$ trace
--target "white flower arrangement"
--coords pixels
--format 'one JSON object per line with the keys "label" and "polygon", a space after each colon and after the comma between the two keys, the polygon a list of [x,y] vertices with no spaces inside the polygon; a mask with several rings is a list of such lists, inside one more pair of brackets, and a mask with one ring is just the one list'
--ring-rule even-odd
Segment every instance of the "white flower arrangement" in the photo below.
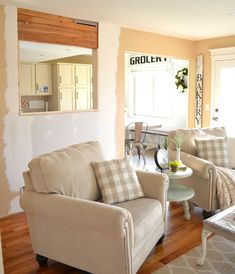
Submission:
{"label": "white flower arrangement", "polygon": [[186,82],[185,80],[185,76],[188,76],[188,68],[184,68],[180,70],[179,69],[176,75],[175,76],[175,80],[176,78],[175,82],[176,86],[180,93],[184,93],[187,88],[188,87]]}

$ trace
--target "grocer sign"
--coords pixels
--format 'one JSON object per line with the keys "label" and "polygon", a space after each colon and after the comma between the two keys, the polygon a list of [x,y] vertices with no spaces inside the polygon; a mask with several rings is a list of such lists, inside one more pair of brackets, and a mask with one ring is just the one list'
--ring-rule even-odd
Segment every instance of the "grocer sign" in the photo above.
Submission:
{"label": "grocer sign", "polygon": [[163,62],[165,62],[169,61],[169,58],[164,57],[160,57],[147,55],[139,55],[141,56],[136,56],[130,57],[130,65],[147,64]]}

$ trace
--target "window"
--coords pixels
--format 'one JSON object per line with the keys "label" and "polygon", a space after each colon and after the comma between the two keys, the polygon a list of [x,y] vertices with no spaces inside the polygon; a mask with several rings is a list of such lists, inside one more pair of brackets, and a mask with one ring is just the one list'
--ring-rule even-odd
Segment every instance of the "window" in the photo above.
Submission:
{"label": "window", "polygon": [[[134,90],[133,99],[134,97],[133,104],[133,114],[136,115],[152,116],[165,117],[171,117],[171,107],[168,103],[173,89],[172,74],[170,70],[166,68],[164,69],[159,69],[152,71],[152,70],[132,72],[133,74],[133,79],[134,83],[133,84]],[[161,100],[158,99],[161,98]]]}
{"label": "window", "polygon": [[38,112],[40,113],[49,111],[53,112],[74,111],[88,111],[92,109],[97,109],[97,55],[96,50],[98,47],[98,23],[86,21],[40,12],[18,8],[18,15],[19,64],[19,85],[20,107],[20,114],[24,114]]}
{"label": "window", "polygon": [[184,60],[174,59],[166,57],[159,57],[146,55],[132,54],[126,53],[125,98],[126,114],[125,119],[127,124],[133,120],[143,120],[147,121],[154,120],[154,123],[161,124],[164,126],[175,127],[187,127],[188,107],[188,88],[183,94],[178,90],[175,83],[175,77],[178,71],[184,68],[188,68],[188,61]]}

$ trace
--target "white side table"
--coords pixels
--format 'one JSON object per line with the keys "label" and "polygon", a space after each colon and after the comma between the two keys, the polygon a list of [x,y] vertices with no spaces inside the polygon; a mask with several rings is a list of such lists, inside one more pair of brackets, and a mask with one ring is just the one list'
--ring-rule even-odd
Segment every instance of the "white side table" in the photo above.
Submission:
{"label": "white side table", "polygon": [[180,179],[186,178],[191,176],[193,172],[192,169],[187,167],[188,168],[184,171],[180,171],[174,172],[169,171],[165,172],[169,178],[169,186],[167,194],[167,200],[169,201],[173,201],[182,202],[182,204],[184,211],[184,217],[186,220],[190,220],[191,216],[189,210],[188,200],[194,196],[195,192],[193,188],[180,184],[178,181]]}

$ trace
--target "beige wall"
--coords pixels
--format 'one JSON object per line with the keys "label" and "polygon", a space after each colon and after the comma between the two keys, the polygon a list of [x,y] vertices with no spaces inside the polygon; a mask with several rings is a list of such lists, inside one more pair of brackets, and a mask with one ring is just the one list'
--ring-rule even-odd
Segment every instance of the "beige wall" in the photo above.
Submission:
{"label": "beige wall", "polygon": [[[39,154],[66,146],[78,142],[93,140],[99,140],[103,146],[107,158],[124,155],[124,55],[125,51],[169,56],[189,60],[190,87],[189,92],[189,127],[194,127],[195,77],[195,58],[197,53],[203,53],[205,58],[204,65],[204,103],[210,103],[210,61],[208,48],[235,46],[235,36],[195,42],[156,34],[123,28],[117,25],[106,23],[100,24],[99,33],[99,48],[97,52],[98,64],[98,73],[97,77],[99,100],[99,112],[83,113],[76,113],[30,116],[21,117],[18,113],[18,74],[17,41],[16,7],[8,5],[4,15],[4,8],[0,5],[0,155],[0,216],[19,211],[18,199],[19,193],[19,187],[23,185],[22,171],[26,169],[29,160]],[[203,126],[209,125],[209,113],[203,112]],[[7,30],[4,34],[4,24]]]}
{"label": "beige wall", "polygon": [[191,41],[167,36],[160,35],[152,33],[122,28],[120,38],[119,58],[118,60],[119,68],[117,73],[118,77],[117,90],[117,101],[118,103],[117,108],[116,125],[118,148],[119,156],[122,156],[124,152],[124,130],[123,132],[124,124],[124,52],[132,52],[152,54],[166,56],[170,56],[176,58],[189,60],[189,72],[190,76],[189,89],[189,109],[188,126],[193,128],[194,124],[194,117],[195,85],[195,43]]}
{"label": "beige wall", "polygon": [[12,4],[6,4],[3,13],[3,8],[0,9],[0,73],[0,83],[1,87],[0,110],[1,112],[0,121],[0,168],[0,216],[20,211],[19,200],[19,190],[23,184],[22,172],[27,169],[28,162],[34,157],[43,153],[62,148],[77,143],[93,140],[98,140],[103,148],[104,154],[107,159],[114,158],[116,154],[115,115],[116,117],[116,82],[117,60],[119,45],[120,26],[108,23],[99,23],[99,48],[97,52],[98,87],[99,97],[99,111],[54,114],[48,113],[42,115],[20,116],[18,105],[19,101],[18,92],[18,54],[17,31],[17,7]]}
{"label": "beige wall", "polygon": [[3,133],[4,129],[4,117],[8,111],[5,102],[6,77],[6,69],[5,52],[5,48],[4,31],[5,21],[4,8],[0,4],[0,216],[9,212],[10,208],[10,204],[11,200],[15,198],[19,193],[10,191],[8,181],[6,175],[6,166],[5,162],[4,155],[5,144],[3,139],[4,135]]}
{"label": "beige wall", "polygon": [[206,111],[205,108],[206,104],[211,105],[211,62],[209,49],[220,48],[231,47],[235,46],[235,35],[233,36],[210,39],[195,42],[195,53],[198,54],[203,54],[204,58],[204,81],[203,86],[204,84],[203,91],[203,118],[202,122],[203,126],[209,126],[210,124],[210,111]]}
{"label": "beige wall", "polygon": [[[153,54],[157,55],[170,56],[177,58],[189,60],[189,76],[190,74],[189,102],[188,127],[194,127],[195,95],[195,62],[197,54],[203,54],[204,58],[204,72],[202,118],[202,126],[206,127],[210,125],[211,86],[211,62],[209,49],[218,48],[230,47],[235,45],[235,36],[224,37],[204,40],[200,41],[192,41],[140,31],[136,30],[126,29],[123,28],[120,36],[119,62],[118,78],[119,80],[117,84],[117,100],[118,101],[116,122],[119,157],[123,155],[124,139],[124,131],[123,133],[124,122],[124,52],[132,52]],[[204,107],[209,104],[209,110]]]}

